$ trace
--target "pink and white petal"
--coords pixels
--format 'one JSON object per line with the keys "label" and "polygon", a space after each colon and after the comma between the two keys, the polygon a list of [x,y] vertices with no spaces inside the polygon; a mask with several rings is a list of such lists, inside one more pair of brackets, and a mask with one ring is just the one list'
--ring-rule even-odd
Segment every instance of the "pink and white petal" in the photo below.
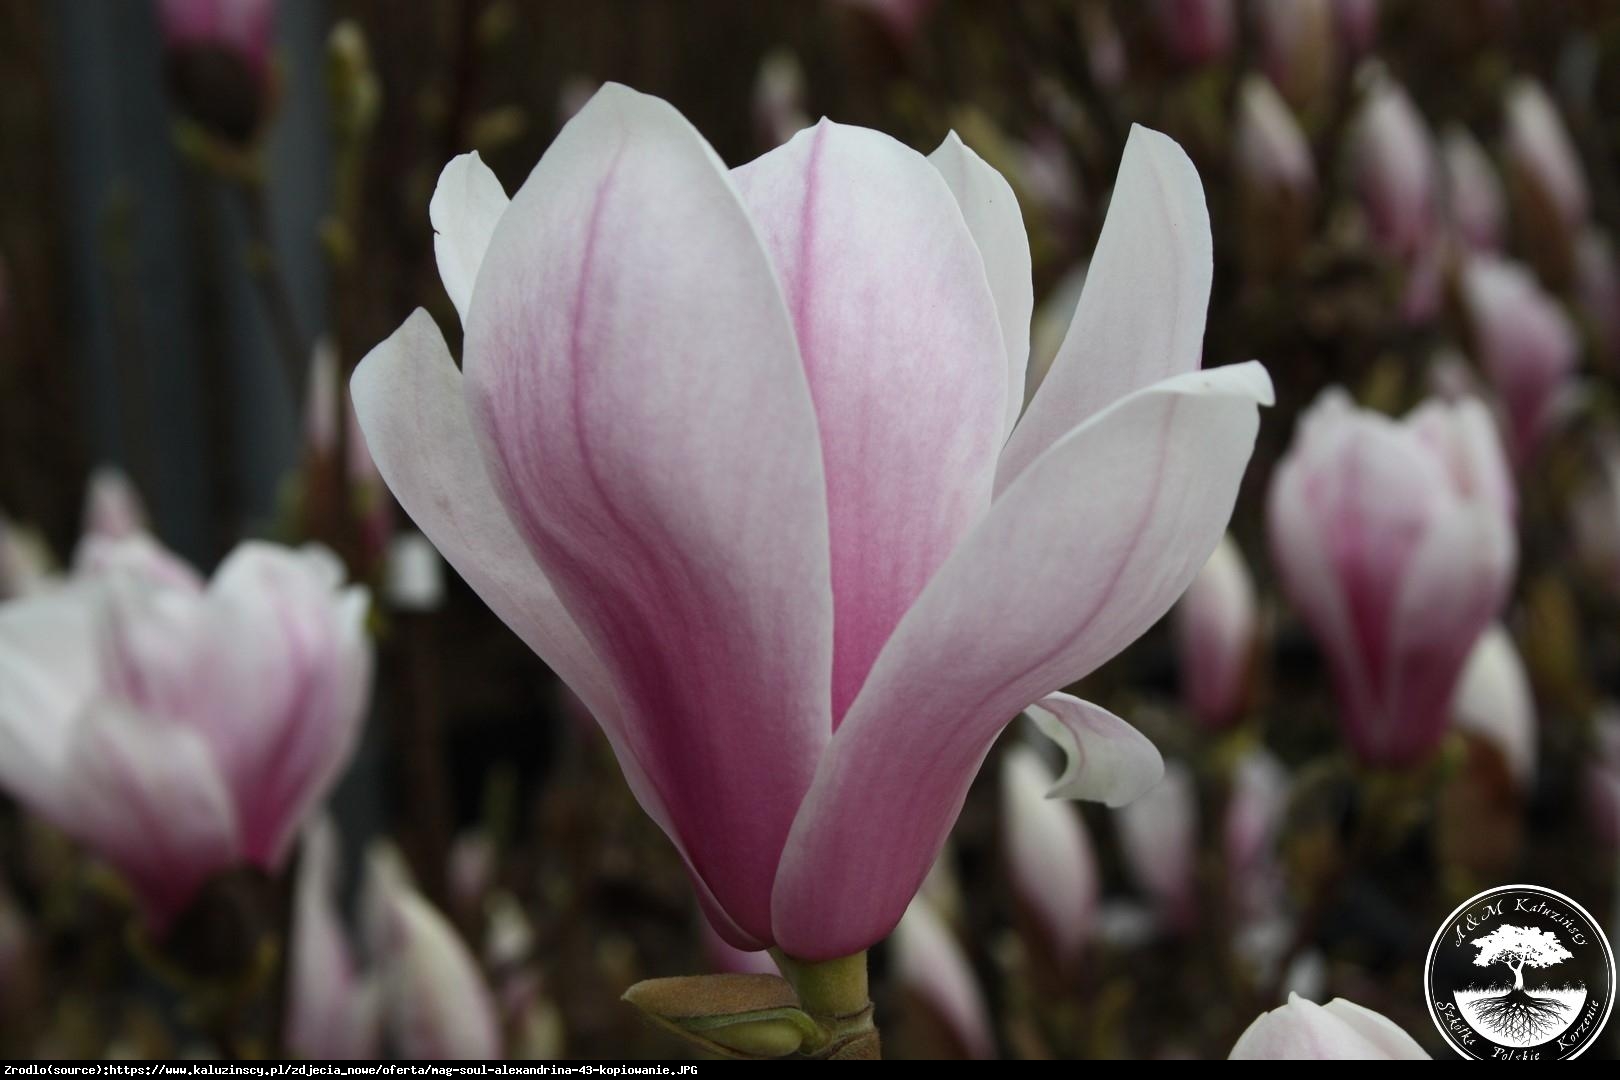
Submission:
{"label": "pink and white petal", "polygon": [[774,900],[775,940],[791,955],[820,960],[863,949],[891,930],[943,842],[989,745],[1016,712],[1105,663],[1161,617],[1192,580],[1224,532],[1257,431],[1257,403],[1271,401],[1271,386],[1263,368],[1253,363],[1182,375],[1126,397],[1058,442],[1019,478],[941,570],[898,628],[824,758],[783,854]]}
{"label": "pink and white petal", "polygon": [[1129,135],[1107,215],[1069,331],[1050,369],[1002,453],[995,485],[999,494],[1041,454],[1080,423],[1130,392],[1199,367],[1213,270],[1212,239],[1203,190],[1197,172],[1183,150],[1170,137],[1137,125]]}
{"label": "pink and white petal", "polygon": [[492,610],[546,662],[599,720],[616,712],[615,695],[604,669],[527,548],[490,481],[465,402],[462,378],[432,317],[419,308],[391,336],[373,349],[355,370],[350,390],[368,446],[389,489],[422,532]]}
{"label": "pink and white petal", "polygon": [[74,723],[93,697],[100,682],[97,642],[98,596],[85,585],[72,585],[0,604],[0,787],[37,812],[46,813],[64,780],[64,771]]}
{"label": "pink and white petal", "polygon": [[435,232],[434,249],[441,280],[464,326],[467,320],[478,272],[496,226],[510,202],[498,178],[483,162],[476,150],[453,158],[442,171],[429,205],[430,221]]}
{"label": "pink and white petal", "polygon": [[1322,1007],[1323,1011],[1349,1027],[1374,1050],[1389,1060],[1427,1060],[1431,1057],[1411,1036],[1384,1015],[1343,998],[1335,998]]}
{"label": "pink and white petal", "polygon": [[623,720],[622,749],[641,762],[697,872],[742,931],[768,943],[770,883],[785,834],[831,730],[828,696],[832,633],[824,482],[814,409],[776,277],[722,165],[691,125],[663,101],[609,83],[568,123],[517,195],[487,254],[467,330],[467,399],[493,481],[518,530],[614,682]]}
{"label": "pink and white petal", "polygon": [[[641,765],[626,735],[616,693],[607,673],[529,551],[492,486],[467,411],[461,376],[432,317],[418,308],[392,336],[372,350],[355,371],[351,391],[364,434],[386,484],[416,524],[487,605],[567,684],[604,728],[630,786],[644,808],[685,853],[660,794]],[[710,896],[704,907],[717,922],[727,918]],[[738,944],[752,943],[733,925],[728,934]],[[694,873],[701,896],[707,891]]]}
{"label": "pink and white petal", "polygon": [[899,986],[926,1004],[971,1060],[985,1060],[995,1057],[995,1043],[990,1010],[970,962],[956,936],[926,898],[920,897],[913,901],[898,924],[893,943],[894,978]]}
{"label": "pink and white petal", "polygon": [[375,1058],[380,1050],[380,1023],[372,997],[360,977],[354,948],[338,913],[339,861],[336,832],[330,821],[323,816],[306,829],[299,861],[289,959],[285,1039],[287,1048],[301,1058],[344,1060]]}
{"label": "pink and white petal", "polygon": [[139,898],[151,926],[160,932],[190,903],[199,887],[211,876],[232,866],[239,856],[236,818],[229,790],[204,740],[194,731],[105,700],[92,703],[75,725],[63,775],[67,780],[54,797],[53,821],[120,871]]}
{"label": "pink and white petal", "polygon": [[1516,537],[1493,506],[1459,505],[1438,517],[1429,529],[1401,581],[1390,628],[1391,670],[1386,713],[1394,730],[1384,733],[1387,761],[1407,761],[1438,741],[1433,733],[1435,725],[1448,725],[1457,682],[1474,647],[1500,611],[1507,597],[1516,555]]}
{"label": "pink and white petal", "polygon": [[1008,369],[1002,330],[980,249],[947,182],[926,158],[880,132],[822,122],[732,174],[780,278],[815,404],[825,469],[835,617],[832,710],[835,726],[858,693],[870,666],[900,618],[961,537],[989,507],[996,455],[1004,439]]}
{"label": "pink and white petal", "polygon": [[1034,301],[1031,256],[1021,210],[1011,187],[998,171],[986,163],[952,131],[928,159],[945,179],[957,201],[980,252],[999,317],[1007,359],[1008,392],[1003,442],[1013,429],[1023,405]]}
{"label": "pink and white petal", "polygon": [[1149,739],[1125,721],[1097,705],[1061,692],[1047,695],[1026,710],[1041,732],[1058,744],[1066,755],[1066,767],[1049,792],[1047,797],[1097,801],[1116,808],[1128,804],[1158,784],[1165,770],[1161,754]]}

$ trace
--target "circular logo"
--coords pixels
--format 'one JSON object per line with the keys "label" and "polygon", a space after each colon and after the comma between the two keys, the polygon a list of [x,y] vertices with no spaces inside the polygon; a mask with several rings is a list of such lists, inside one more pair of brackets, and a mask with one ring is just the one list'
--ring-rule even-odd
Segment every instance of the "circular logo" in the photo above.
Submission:
{"label": "circular logo", "polygon": [[1560,892],[1534,885],[1506,885],[1482,892],[1460,905],[1440,928],[1429,949],[1425,969],[1429,1012],[1441,1034],[1465,1058],[1506,1060],[1565,1059],[1578,1057],[1601,1033],[1612,1009],[1615,991],[1615,967],[1612,949],[1600,926],[1582,906]]}

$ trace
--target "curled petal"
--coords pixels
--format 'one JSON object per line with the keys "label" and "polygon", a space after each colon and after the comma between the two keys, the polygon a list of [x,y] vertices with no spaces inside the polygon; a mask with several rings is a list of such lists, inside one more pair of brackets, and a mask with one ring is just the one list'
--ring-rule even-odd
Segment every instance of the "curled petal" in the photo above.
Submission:
{"label": "curled petal", "polygon": [[452,159],[441,173],[429,206],[429,216],[435,232],[434,249],[441,280],[464,325],[470,311],[473,289],[491,238],[510,201],[497,177],[482,161],[478,153],[474,151]]}
{"label": "curled petal", "polygon": [[1028,708],[1027,712],[1046,736],[1058,744],[1066,756],[1065,769],[1048,790],[1048,797],[1097,801],[1112,807],[1125,806],[1158,784],[1165,770],[1161,755],[1151,741],[1122,719],[1094,704],[1063,693],[1053,693]]}

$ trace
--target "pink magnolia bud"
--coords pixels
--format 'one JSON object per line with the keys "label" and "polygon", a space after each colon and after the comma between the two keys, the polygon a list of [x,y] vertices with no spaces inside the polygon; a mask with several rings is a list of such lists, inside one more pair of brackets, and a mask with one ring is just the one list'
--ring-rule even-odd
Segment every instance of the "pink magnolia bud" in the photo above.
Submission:
{"label": "pink magnolia bud", "polygon": [[1452,708],[1458,728],[1480,737],[1495,746],[1520,790],[1527,790],[1534,781],[1537,755],[1537,729],[1535,704],[1524,663],[1508,631],[1498,623],[1481,636],[1462,674]]}
{"label": "pink magnolia bud", "polygon": [[975,973],[954,934],[926,900],[919,897],[911,903],[891,937],[893,976],[898,985],[929,1007],[954,1037],[965,1055],[978,1061],[995,1057],[995,1043],[990,1013]]}
{"label": "pink magnolia bud", "polygon": [[1223,844],[1227,879],[1237,913],[1249,922],[1274,914],[1281,896],[1283,884],[1276,848],[1277,836],[1287,804],[1288,776],[1282,765],[1269,752],[1258,748],[1244,755],[1233,768],[1223,828]]}
{"label": "pink magnolia bud", "polygon": [[157,0],[159,21],[166,47],[169,79],[178,101],[206,128],[235,141],[248,141],[259,129],[270,93],[270,61],[275,14],[281,0]]}
{"label": "pink magnolia bud", "polygon": [[298,868],[288,965],[285,1042],[296,1056],[311,1059],[358,1060],[378,1057],[381,1042],[380,987],[360,971],[356,954],[338,912],[340,861],[336,833],[330,821],[319,817],[306,832]]}
{"label": "pink magnolia bud", "polygon": [[1338,997],[1323,1007],[1292,993],[1286,1005],[1262,1014],[1243,1032],[1228,1057],[1232,1060],[1391,1060],[1430,1059],[1418,1043],[1385,1016]]}
{"label": "pink magnolia bud", "polygon": [[1515,461],[1522,465],[1532,458],[1546,436],[1563,421],[1574,401],[1579,344],[1575,328],[1557,300],[1542,289],[1528,269],[1496,256],[1474,255],[1463,269],[1461,288],[1475,353],[1504,409]]}
{"label": "pink magnolia bud", "polygon": [[83,517],[83,531],[88,534],[114,539],[119,539],[147,531],[148,517],[144,504],[128,477],[119,469],[103,466],[92,473],[87,487]]}
{"label": "pink magnolia bud", "polygon": [[1238,721],[1247,707],[1258,637],[1258,611],[1253,580],[1240,550],[1228,535],[1224,538],[1174,610],[1174,626],[1181,674],[1183,697],[1194,716],[1211,730],[1225,729]]}
{"label": "pink magnolia bud", "polygon": [[1168,761],[1161,783],[1116,813],[1115,820],[1123,855],[1136,883],[1152,899],[1162,924],[1178,933],[1186,933],[1197,921],[1196,873],[1197,869],[1198,817],[1197,795],[1191,770],[1179,762]]}
{"label": "pink magnolia bud", "polygon": [[1620,710],[1611,705],[1601,711],[1594,723],[1595,748],[1585,768],[1584,791],[1589,821],[1594,834],[1612,850],[1620,850]]}
{"label": "pink magnolia bud", "polygon": [[1425,123],[1405,91],[1386,76],[1374,76],[1352,127],[1351,156],[1355,186],[1374,242],[1389,255],[1402,260],[1416,260],[1429,249],[1436,236],[1438,179],[1431,138]]}
{"label": "pink magnolia bud", "polygon": [[1505,104],[1505,152],[1515,181],[1526,186],[1524,194],[1553,210],[1559,223],[1571,233],[1585,222],[1590,206],[1590,197],[1584,169],[1569,133],[1554,102],[1540,84],[1528,79],[1514,81],[1508,92]]}
{"label": "pink magnolia bud", "polygon": [[1516,545],[1508,470],[1487,411],[1475,400],[1448,405],[1430,401],[1401,422],[1354,406],[1342,389],[1326,391],[1299,421],[1292,446],[1275,473],[1269,497],[1268,528],[1283,591],[1314,634],[1331,670],[1344,732],[1353,750],[1367,763],[1389,766],[1413,765],[1431,753],[1444,736],[1458,677],[1475,643],[1502,606],[1513,570]]}
{"label": "pink magnolia bud", "polygon": [[1267,79],[1249,75],[1240,88],[1234,145],[1235,163],[1241,183],[1265,199],[1285,198],[1307,205],[1315,198],[1317,187],[1316,171],[1310,147],[1292,112]]}
{"label": "pink magnolia bud", "polygon": [[459,833],[451,844],[447,868],[447,879],[451,904],[457,912],[469,915],[481,911],[485,900],[495,883],[498,866],[498,852],[494,841],[487,830],[482,828],[470,828]]}
{"label": "pink magnolia bud", "polygon": [[1010,748],[1002,759],[1001,780],[1002,845],[1014,891],[1042,937],[1042,945],[1056,950],[1059,968],[1073,970],[1085,946],[1095,934],[1099,900],[1099,873],[1089,836],[1076,807],[1050,794],[1058,778],[1034,750],[1021,745]]}
{"label": "pink magnolia bud", "polygon": [[840,0],[845,6],[867,12],[901,46],[908,46],[916,37],[936,6],[937,0]]}
{"label": "pink magnolia bud", "polygon": [[1348,58],[1358,58],[1368,52],[1376,42],[1380,10],[1380,0],[1333,0],[1335,22],[1341,49]]}
{"label": "pink magnolia bud", "polygon": [[1093,81],[1099,88],[1112,89],[1122,83],[1128,73],[1129,61],[1124,40],[1105,2],[1093,1],[1081,5],[1078,15],[1088,66]]}
{"label": "pink magnolia bud", "polygon": [[1465,128],[1452,124],[1442,136],[1441,152],[1445,170],[1450,219],[1464,243],[1475,250],[1495,250],[1501,245],[1506,217],[1505,195],[1494,167],[1478,143]]}
{"label": "pink magnolia bud", "polygon": [[1236,36],[1236,22],[1232,0],[1154,0],[1152,11],[1161,37],[1169,53],[1178,60],[1189,65],[1199,65],[1225,58],[1231,52]]}
{"label": "pink magnolia bud", "polygon": [[1259,36],[1262,67],[1272,82],[1289,101],[1302,107],[1321,101],[1336,73],[1336,36],[1335,13],[1332,0],[1256,0],[1253,6]]}
{"label": "pink magnolia bud", "polygon": [[73,835],[120,870],[141,899],[151,926],[161,931],[211,875],[244,863],[274,871],[282,864],[297,829],[339,776],[352,751],[369,694],[372,652],[363,627],[368,598],[362,588],[342,588],[342,569],[328,553],[247,542],[228,558],[208,585],[170,571],[176,560],[141,554],[154,543],[140,536],[124,541],[98,540],[87,570],[69,587],[0,608],[0,666],[36,672],[15,694],[0,697],[0,784],[32,810]]}

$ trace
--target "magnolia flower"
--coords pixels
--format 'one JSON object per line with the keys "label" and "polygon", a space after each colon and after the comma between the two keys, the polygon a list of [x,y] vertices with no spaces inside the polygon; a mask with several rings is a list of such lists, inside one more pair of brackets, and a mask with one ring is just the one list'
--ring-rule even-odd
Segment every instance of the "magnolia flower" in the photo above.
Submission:
{"label": "magnolia flower", "polygon": [[1001,767],[1001,839],[1014,890],[1042,936],[1044,944],[1055,949],[1060,967],[1072,967],[1096,930],[1099,896],[1099,873],[1086,826],[1073,805],[1050,797],[1056,778],[1037,753],[1025,746],[1014,746],[1003,756]]}
{"label": "magnolia flower", "polygon": [[1395,766],[1415,763],[1433,750],[1444,735],[1456,682],[1476,641],[1502,606],[1514,566],[1513,494],[1506,464],[1488,412],[1476,401],[1425,404],[1402,422],[1355,407],[1341,389],[1331,388],[1301,417],[1292,446],[1275,473],[1267,505],[1271,543],[1283,590],[1316,637],[1331,669],[1343,726],[1353,750],[1368,763]]}
{"label": "magnolia flower", "polygon": [[1197,879],[1198,810],[1196,789],[1190,769],[1178,762],[1168,762],[1161,782],[1139,799],[1114,814],[1123,856],[1134,880],[1153,902],[1161,924],[1177,932],[1187,932],[1197,920]]}
{"label": "magnolia flower", "polygon": [[1590,206],[1590,197],[1583,167],[1572,140],[1553,101],[1541,85],[1529,79],[1519,79],[1510,86],[1505,103],[1505,152],[1515,180],[1524,186],[1524,195],[1551,211],[1556,221],[1566,230],[1572,232],[1584,223]]}
{"label": "magnolia flower", "polygon": [[405,1058],[440,1060],[497,1058],[501,1055],[499,1013],[493,996],[470,951],[449,922],[417,892],[393,849],[385,844],[374,847],[368,859],[360,906],[364,966],[336,911],[337,855],[335,835],[324,821],[311,829],[296,894],[287,1006],[287,1044],[295,1053],[313,1058],[375,1057],[384,1038],[394,1052]]}
{"label": "magnolia flower", "polygon": [[953,135],[927,159],[878,132],[825,122],[732,172],[667,103],[609,84],[565,127],[511,203],[475,154],[447,165],[430,206],[441,276],[466,328],[459,372],[431,318],[419,311],[359,366],[355,401],[379,468],[409,514],[487,603],[557,671],[600,722],[639,801],[679,848],[714,925],[732,945],[820,961],[861,951],[893,929],[940,848],[991,742],[1014,715],[1038,702],[1082,761],[1067,791],[1119,804],[1154,782],[1159,758],[1145,738],[1105,711],[1056,691],[1106,661],[1150,626],[1190,582],[1227,523],[1271,383],[1258,363],[1198,371],[1211,268],[1209,227],[1196,172],[1174,143],[1142,128],[1134,131],[1072,333],[1018,426],[1032,304],[1028,246],[1009,186]]}
{"label": "magnolia flower", "polygon": [[1536,769],[1536,740],[1537,730],[1535,706],[1527,671],[1511,636],[1504,627],[1496,623],[1481,636],[1462,674],[1452,708],[1458,727],[1479,736],[1497,748],[1515,782],[1524,790],[1532,784]]}
{"label": "magnolia flower", "polygon": [[1241,552],[1228,535],[1221,541],[1178,604],[1173,617],[1184,699],[1196,718],[1210,729],[1220,730],[1240,720],[1247,703],[1259,632],[1257,602],[1253,580]]}
{"label": "magnolia flower", "polygon": [[1441,139],[1441,151],[1446,177],[1450,219],[1464,243],[1476,250],[1495,250],[1502,242],[1506,215],[1505,196],[1494,166],[1472,135],[1460,125],[1451,125]]}
{"label": "magnolia flower", "polygon": [[1427,254],[1435,238],[1437,222],[1437,170],[1430,136],[1423,119],[1404,90],[1388,77],[1381,74],[1373,78],[1353,125],[1350,150],[1354,181],[1374,242],[1392,257],[1412,262]]}
{"label": "magnolia flower", "polygon": [[995,1058],[995,1043],[989,1009],[969,961],[950,928],[923,897],[913,900],[895,930],[893,941],[893,977],[898,985],[924,1003],[939,1019],[969,1059],[982,1060]]}
{"label": "magnolia flower", "polygon": [[240,545],[206,586],[171,556],[157,562],[143,552],[150,541],[139,537],[122,544],[135,553],[125,560],[104,547],[100,567],[61,589],[0,606],[0,670],[16,673],[0,680],[0,784],[32,810],[73,835],[120,870],[140,898],[153,928],[162,931],[210,875],[243,863],[273,871],[283,863],[299,825],[335,781],[354,747],[370,689],[371,650],[363,625],[368,601],[363,587],[342,588],[342,568],[328,552],[252,543]]}
{"label": "magnolia flower", "polygon": [[1573,403],[1575,370],[1579,360],[1579,342],[1574,326],[1556,299],[1545,292],[1526,268],[1495,256],[1477,255],[1469,259],[1462,273],[1461,290],[1475,351],[1504,408],[1509,437],[1516,462],[1528,462],[1547,435],[1564,419]]}
{"label": "magnolia flower", "polygon": [[1154,0],[1152,12],[1161,37],[1171,55],[1184,63],[1195,65],[1222,59],[1231,52],[1236,38],[1236,20],[1232,0]]}
{"label": "magnolia flower", "polygon": [[1430,1058],[1418,1043],[1385,1016],[1339,997],[1322,1007],[1296,994],[1290,994],[1287,1004],[1260,1015],[1241,1035],[1229,1055],[1229,1060],[1402,1060]]}

